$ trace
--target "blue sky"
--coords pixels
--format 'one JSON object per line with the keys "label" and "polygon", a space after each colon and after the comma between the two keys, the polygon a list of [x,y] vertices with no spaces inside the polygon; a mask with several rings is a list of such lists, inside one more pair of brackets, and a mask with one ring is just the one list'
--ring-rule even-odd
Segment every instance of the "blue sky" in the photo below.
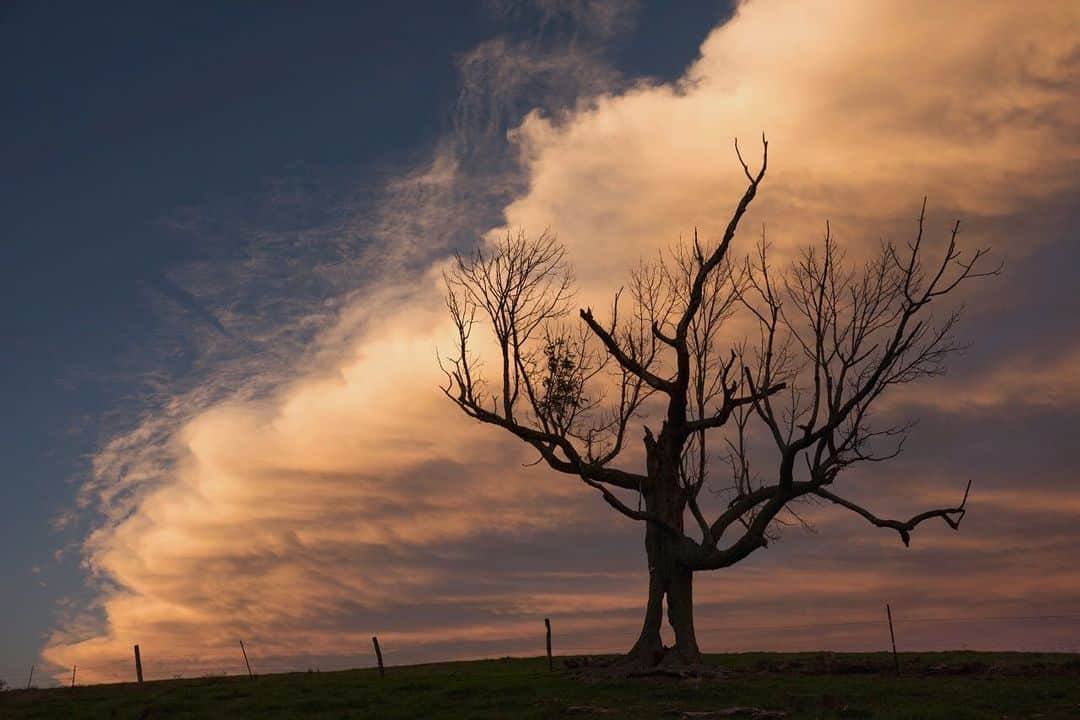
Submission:
{"label": "blue sky", "polygon": [[[105,6],[80,3],[6,3],[0,13],[0,75],[5,98],[0,124],[4,262],[0,266],[6,302],[0,321],[3,393],[10,409],[1,420],[3,475],[0,479],[0,564],[6,577],[0,597],[0,678],[34,660],[54,617],[56,599],[83,590],[77,553],[54,560],[54,553],[78,540],[86,525],[55,531],[52,521],[69,507],[95,448],[140,411],[144,372],[184,373],[186,354],[162,351],[162,345],[179,342],[161,316],[179,314],[193,324],[209,321],[198,300],[168,280],[167,273],[194,261],[228,261],[243,253],[247,237],[234,225],[207,238],[176,232],[169,220],[192,212],[266,230],[267,218],[255,209],[280,179],[319,189],[313,212],[325,212],[342,196],[379,186],[389,171],[424,155],[451,123],[458,86],[457,57],[499,31],[528,36],[536,32],[535,15],[495,16],[484,2],[320,3],[316,12],[297,3],[149,4],[120,2]],[[701,2],[673,10],[646,4],[633,32],[609,50],[613,62],[629,75],[674,76],[693,58],[704,35],[726,11],[723,3]]]}

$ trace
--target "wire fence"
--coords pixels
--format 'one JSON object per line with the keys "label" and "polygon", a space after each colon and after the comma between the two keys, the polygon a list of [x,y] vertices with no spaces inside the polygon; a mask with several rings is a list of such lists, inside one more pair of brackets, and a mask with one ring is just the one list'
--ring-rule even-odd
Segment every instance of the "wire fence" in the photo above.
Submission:
{"label": "wire fence", "polygon": [[[901,651],[975,650],[1080,653],[1080,613],[948,616],[944,615],[903,616],[894,614]],[[700,646],[711,652],[888,651],[889,631],[883,614],[841,621],[786,623],[702,623],[696,629]],[[248,642],[246,646],[208,648],[205,654],[171,658],[146,645],[141,648],[141,667],[146,680],[181,679],[302,672],[327,672],[376,667],[375,651],[371,645],[355,653],[260,656],[257,643]],[[97,660],[64,668],[36,660],[21,666],[8,662],[0,663],[0,680],[10,689],[56,687],[137,680],[134,657],[123,659]],[[469,651],[439,649],[415,643],[399,647],[384,640],[382,648],[387,666],[471,660],[505,656],[529,657],[544,654],[546,630],[539,618],[535,638],[510,637]],[[560,632],[558,616],[551,625],[554,656],[615,654],[626,650],[626,643],[638,630],[631,624],[624,630],[605,628],[604,639],[583,637],[581,632]],[[988,634],[971,643],[971,628],[980,624],[1010,627],[1014,632],[1003,637],[1028,639],[1011,641],[1003,648]],[[761,642],[762,631],[786,633],[785,642]],[[1041,634],[1031,634],[1032,623],[1042,623]]]}
{"label": "wire fence", "polygon": [[[921,625],[935,625],[936,640],[931,648],[924,642],[906,648],[911,651],[951,649],[968,649],[970,641],[962,639],[961,633],[943,634],[940,625],[967,626],[980,623],[1008,623],[1017,624],[1049,621],[1055,624],[1053,631],[1057,641],[1035,643],[1026,647],[1008,648],[1031,652],[1053,652],[1080,653],[1080,614],[1054,614],[935,616],[900,616],[896,618],[898,630],[902,627],[909,635]],[[696,624],[695,628],[700,644],[715,648],[717,652],[743,651],[730,646],[732,636],[764,631],[775,632],[789,632],[804,631],[817,637],[841,637],[843,630],[881,628],[879,635],[888,640],[888,628],[884,613],[879,617],[868,617],[844,621],[767,624]],[[619,652],[619,648],[570,642],[557,644],[560,650],[577,653],[602,653]],[[798,652],[808,649],[770,642],[771,647],[754,647],[755,651]],[[1004,650],[990,642],[975,643],[970,649]],[[815,647],[814,650],[826,650],[831,648]],[[851,651],[867,651],[867,647]],[[883,642],[878,649],[886,648]]]}

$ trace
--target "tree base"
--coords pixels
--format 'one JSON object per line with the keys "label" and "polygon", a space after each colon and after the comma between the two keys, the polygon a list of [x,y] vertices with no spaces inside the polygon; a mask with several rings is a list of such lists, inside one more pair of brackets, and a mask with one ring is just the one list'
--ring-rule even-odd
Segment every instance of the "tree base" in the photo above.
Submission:
{"label": "tree base", "polygon": [[580,678],[602,680],[648,678],[669,678],[677,680],[696,679],[724,679],[730,674],[722,667],[705,664],[700,656],[689,658],[673,647],[664,647],[654,655],[642,657],[642,653],[636,650],[618,658],[595,658],[567,659],[564,664]]}

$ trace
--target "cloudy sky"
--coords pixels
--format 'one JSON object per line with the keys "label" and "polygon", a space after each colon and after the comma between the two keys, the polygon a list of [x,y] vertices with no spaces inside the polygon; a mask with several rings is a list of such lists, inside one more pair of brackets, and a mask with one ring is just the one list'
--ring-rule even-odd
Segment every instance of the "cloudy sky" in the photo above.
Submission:
{"label": "cloudy sky", "polygon": [[17,684],[32,662],[58,677],[76,663],[85,682],[128,678],[130,646],[139,642],[149,677],[241,671],[236,642],[243,639],[260,671],[369,665],[369,636],[378,633],[390,663],[540,652],[546,615],[561,652],[626,650],[637,631],[646,583],[641,527],[611,512],[589,487],[533,466],[523,447],[462,417],[440,393],[435,351],[451,341],[438,273],[448,258],[508,228],[557,232],[576,268],[579,302],[605,308],[632,265],[694,232],[715,239],[743,188],[731,138],[770,137],[770,171],[734,249],[748,253],[765,222],[780,262],[821,236],[826,219],[850,258],[910,236],[924,195],[933,252],[959,217],[966,247],[992,246],[1006,272],[966,290],[960,338],[970,345],[948,374],[887,400],[885,412],[921,420],[901,459],[842,477],[846,491],[883,513],[903,516],[973,490],[961,532],[924,524],[909,547],[842,510],[806,507],[814,531],[796,528],[740,565],[697,581],[698,637],[704,649],[881,649],[883,604],[892,603],[904,649],[995,648],[1080,651],[1080,486],[1072,452],[1080,419],[1079,271],[1080,11],[1070,2],[851,2],[635,3],[577,0],[461,3],[230,4],[217,9],[8,5],[0,13],[0,71],[9,109],[0,119],[3,166],[3,474],[0,479],[0,678]]}

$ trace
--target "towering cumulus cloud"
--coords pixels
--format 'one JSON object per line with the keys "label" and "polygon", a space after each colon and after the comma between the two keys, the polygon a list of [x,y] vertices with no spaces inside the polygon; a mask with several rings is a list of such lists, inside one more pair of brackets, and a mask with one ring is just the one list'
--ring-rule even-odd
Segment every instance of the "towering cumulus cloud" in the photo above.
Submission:
{"label": "towering cumulus cloud", "polygon": [[[921,198],[929,195],[930,227],[939,236],[953,217],[963,217],[965,243],[995,246],[1011,273],[969,296],[969,339],[988,338],[989,353],[964,359],[961,379],[892,401],[927,418],[907,461],[861,481],[880,483],[873,499],[900,513],[977,475],[971,515],[961,535],[929,530],[908,551],[848,518],[811,507],[819,537],[798,530],[758,559],[700,582],[698,603],[705,648],[865,647],[877,631],[853,626],[822,636],[821,626],[877,610],[877,601],[905,596],[914,616],[954,615],[961,598],[970,616],[1005,617],[1036,596],[1048,616],[1080,602],[1080,574],[1067,559],[1076,541],[1080,490],[1061,458],[1048,451],[1080,413],[1075,332],[1052,333],[1068,309],[1037,288],[1041,258],[1080,262],[1067,240],[1077,221],[1068,203],[1080,189],[1080,11],[1075,3],[898,2],[751,0],[706,38],[699,57],[676,84],[621,84],[603,70],[575,77],[571,112],[530,111],[509,133],[513,156],[484,164],[491,118],[462,117],[483,127],[424,170],[403,178],[371,229],[403,244],[381,278],[348,295],[312,350],[251,392],[187,394],[102,449],[82,496],[101,519],[81,547],[95,595],[90,607],[66,612],[43,652],[48,661],[78,669],[87,682],[125,677],[131,644],[141,644],[150,677],[237,670],[236,639],[243,638],[261,670],[357,663],[377,632],[392,661],[533,652],[545,614],[577,649],[615,650],[631,638],[644,591],[639,527],[610,513],[587,487],[528,464],[533,458],[501,434],[466,421],[440,393],[435,348],[449,342],[438,269],[459,238],[426,242],[442,220],[460,211],[472,224],[457,231],[478,238],[504,227],[555,231],[568,246],[581,284],[579,300],[603,309],[627,267],[697,229],[710,239],[726,221],[744,182],[731,145],[736,135],[750,159],[763,129],[770,138],[770,172],[735,251],[750,251],[763,222],[782,257],[821,236],[826,218],[850,255],[910,231]],[[994,631],[1002,646],[1024,641],[1051,648],[1060,629],[1005,624]],[[523,57],[505,43],[483,49],[517,61],[522,72],[559,73],[558,60]],[[978,644],[985,628],[973,622],[951,626],[945,644]],[[483,165],[486,195],[455,190],[468,164]],[[813,614],[805,628],[769,627],[774,611]],[[899,495],[888,480],[898,472],[916,477],[917,496]],[[942,633],[911,627],[909,641],[931,646]],[[598,13],[609,33],[618,25],[610,14]],[[918,606],[903,583],[920,584]]]}

